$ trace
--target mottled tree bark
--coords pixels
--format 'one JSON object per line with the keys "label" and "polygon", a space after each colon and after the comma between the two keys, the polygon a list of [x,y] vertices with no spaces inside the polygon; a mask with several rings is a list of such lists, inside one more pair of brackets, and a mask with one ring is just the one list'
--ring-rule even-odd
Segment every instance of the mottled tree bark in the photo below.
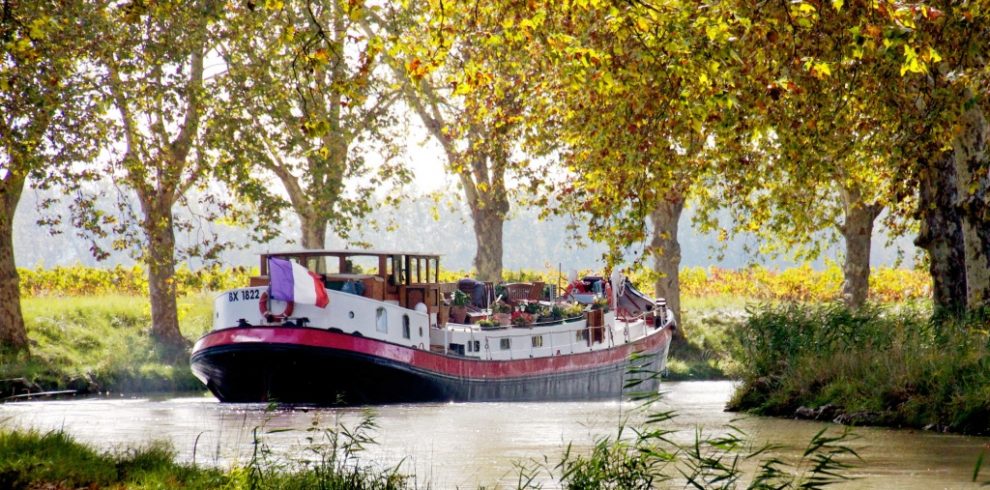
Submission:
{"label": "mottled tree bark", "polygon": [[477,247],[474,262],[478,278],[483,281],[500,281],[502,274],[504,212],[499,209],[487,208],[471,209]]}
{"label": "mottled tree bark", "polygon": [[988,161],[987,140],[990,129],[981,109],[977,106],[965,112],[960,121],[961,130],[954,141],[954,156],[953,160],[957,181],[957,200],[961,218],[963,242],[965,254],[966,288],[966,303],[968,308],[975,309],[990,304],[990,159]]}
{"label": "mottled tree bark", "polygon": [[298,215],[301,223],[302,241],[303,248],[308,249],[320,250],[325,248],[325,244],[327,227],[327,221],[325,217],[321,216],[317,213],[311,213],[297,210]]}
{"label": "mottled tree bark", "polygon": [[956,206],[957,187],[954,167],[951,154],[933,151],[930,162],[921,162],[919,194],[919,219],[921,223],[920,232],[914,244],[927,251],[929,262],[929,270],[932,280],[934,304],[938,310],[953,313],[961,312],[965,308],[966,298],[966,283],[965,260],[961,219]]}
{"label": "mottled tree bark", "polygon": [[874,222],[882,209],[879,205],[866,204],[859,189],[850,189],[842,188],[842,194],[844,205],[845,220],[840,229],[845,242],[846,250],[843,267],[842,299],[849,308],[859,308],[865,304],[869,292],[870,258]]}
{"label": "mottled tree bark", "polygon": [[653,235],[650,245],[654,259],[654,270],[658,277],[654,285],[656,296],[666,299],[668,306],[674,313],[679,328],[675,332],[675,339],[680,340],[684,339],[682,311],[680,307],[679,268],[681,260],[681,251],[677,236],[678,225],[685,203],[685,196],[679,192],[672,192],[667,195],[665,200],[658,204],[651,214],[650,218],[653,229]]}
{"label": "mottled tree bark", "polygon": [[178,321],[175,276],[175,240],[170,199],[163,199],[141,202],[145,217],[142,226],[147,239],[148,249],[144,260],[148,269],[149,289],[152,319],[152,335],[155,340],[166,347],[183,348],[189,343],[181,334]]}
{"label": "mottled tree bark", "polygon": [[20,302],[19,280],[14,256],[13,241],[13,219],[25,181],[23,177],[9,173],[0,182],[0,349],[25,350],[29,347]]}

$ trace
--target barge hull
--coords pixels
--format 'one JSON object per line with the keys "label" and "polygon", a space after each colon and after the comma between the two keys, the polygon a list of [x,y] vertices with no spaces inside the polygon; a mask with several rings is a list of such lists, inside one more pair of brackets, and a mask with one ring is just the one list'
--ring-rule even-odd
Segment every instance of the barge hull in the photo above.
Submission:
{"label": "barge hull", "polygon": [[[611,356],[611,363],[568,363],[568,355],[558,356],[540,374],[517,376],[513,367],[531,360],[501,361],[485,361],[411,349],[398,359],[348,349],[292,343],[248,342],[226,342],[197,349],[192,358],[192,370],[222,402],[268,402],[322,404],[370,404],[414,402],[578,400],[615,398],[645,391],[656,392],[660,377],[648,373],[659,373],[664,367],[671,334],[667,328],[638,342],[621,346],[622,356]],[[633,387],[626,387],[633,366],[641,368],[640,383]],[[402,348],[389,343],[384,352],[395,352]],[[447,366],[446,372],[428,369],[424,366]],[[327,331],[326,336],[352,336]],[[365,343],[378,341],[358,339]],[[459,373],[474,373],[473,377]]]}

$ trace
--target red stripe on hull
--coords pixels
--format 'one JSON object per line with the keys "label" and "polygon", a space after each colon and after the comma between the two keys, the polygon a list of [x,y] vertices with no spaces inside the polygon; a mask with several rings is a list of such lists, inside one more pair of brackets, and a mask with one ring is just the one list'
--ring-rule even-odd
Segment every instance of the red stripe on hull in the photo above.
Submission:
{"label": "red stripe on hull", "polygon": [[471,379],[504,379],[581,371],[603,367],[625,362],[633,352],[651,353],[660,350],[671,335],[671,330],[666,328],[637,341],[594,352],[515,360],[482,360],[446,355],[398,345],[378,340],[314,328],[298,327],[235,327],[210,333],[197,340],[192,355],[213,347],[255,343],[299,345],[348,351],[379,357],[406,364],[415,368],[447,376]]}

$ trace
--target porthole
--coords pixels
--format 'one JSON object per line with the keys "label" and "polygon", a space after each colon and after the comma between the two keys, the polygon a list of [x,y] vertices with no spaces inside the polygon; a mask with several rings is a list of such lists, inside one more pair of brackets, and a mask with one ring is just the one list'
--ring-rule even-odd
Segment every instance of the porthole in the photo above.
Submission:
{"label": "porthole", "polygon": [[348,317],[351,319],[353,319],[355,316],[354,312],[352,311],[351,310],[348,314]]}

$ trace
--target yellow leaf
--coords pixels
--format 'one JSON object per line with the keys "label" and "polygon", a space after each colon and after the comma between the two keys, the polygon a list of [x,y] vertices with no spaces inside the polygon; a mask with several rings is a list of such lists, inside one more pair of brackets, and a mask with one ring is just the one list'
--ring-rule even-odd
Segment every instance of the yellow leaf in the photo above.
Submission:
{"label": "yellow leaf", "polygon": [[823,79],[826,77],[831,75],[831,72],[828,63],[822,62],[815,62],[812,70],[812,74],[818,78]]}
{"label": "yellow leaf", "polygon": [[832,4],[836,11],[841,10],[844,4],[844,0],[832,0]]}

